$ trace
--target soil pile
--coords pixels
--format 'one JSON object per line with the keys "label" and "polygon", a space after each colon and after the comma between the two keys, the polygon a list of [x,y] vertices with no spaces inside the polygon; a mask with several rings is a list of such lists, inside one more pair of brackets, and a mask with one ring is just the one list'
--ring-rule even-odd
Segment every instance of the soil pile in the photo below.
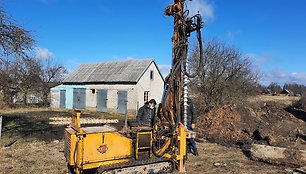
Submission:
{"label": "soil pile", "polygon": [[292,109],[288,109],[287,106],[278,102],[268,101],[256,102],[250,102],[246,103],[242,106],[230,107],[225,107],[215,110],[203,115],[199,116],[197,126],[198,137],[207,139],[212,142],[220,143],[226,145],[236,145],[249,144],[253,142],[257,143],[283,147],[293,146],[303,148],[302,145],[306,143],[298,138],[299,133],[300,134],[306,133],[305,122],[298,116],[293,115]]}

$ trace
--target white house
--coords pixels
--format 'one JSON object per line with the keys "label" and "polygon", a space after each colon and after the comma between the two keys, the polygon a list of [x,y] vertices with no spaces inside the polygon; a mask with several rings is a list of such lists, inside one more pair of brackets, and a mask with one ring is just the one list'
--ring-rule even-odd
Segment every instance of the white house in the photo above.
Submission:
{"label": "white house", "polygon": [[62,84],[51,89],[51,106],[57,108],[80,108],[78,109],[92,108],[102,112],[115,111],[123,114],[128,110],[136,110],[143,105],[145,101],[153,98],[160,103],[164,87],[164,80],[155,62],[152,60],[145,59],[141,60],[133,59],[133,60],[87,64],[83,64],[74,72],[67,77]]}

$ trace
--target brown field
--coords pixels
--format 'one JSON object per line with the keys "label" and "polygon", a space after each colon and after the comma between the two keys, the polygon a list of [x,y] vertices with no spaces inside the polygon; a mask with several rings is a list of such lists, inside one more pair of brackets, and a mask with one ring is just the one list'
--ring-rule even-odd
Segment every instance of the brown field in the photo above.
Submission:
{"label": "brown field", "polygon": [[[2,138],[0,142],[0,174],[13,174],[17,173],[30,174],[63,174],[68,173],[63,152],[63,134],[64,126],[52,126],[48,124],[48,118],[55,116],[70,116],[73,110],[67,110],[44,108],[28,108],[26,109],[8,109],[0,111],[0,115],[4,115],[3,119]],[[250,174],[254,173],[258,174],[269,173],[287,173],[287,167],[283,166],[277,166],[251,160],[244,154],[242,150],[234,146],[228,147],[213,143],[210,143],[205,141],[198,144],[200,155],[196,157],[192,155],[188,155],[187,167],[187,173],[195,174],[197,173],[218,174],[223,173]],[[125,116],[113,114],[106,114],[86,111],[83,116],[93,116],[101,118],[120,118],[121,122],[118,127],[122,127],[122,121]],[[288,98],[281,99],[271,98],[280,101],[284,101],[288,105]],[[226,166],[214,166],[215,163],[219,163],[226,164]],[[260,101],[268,99],[265,97]],[[254,102],[260,99],[253,99]],[[133,117],[131,114],[129,118]],[[294,98],[291,102],[296,99]]]}
{"label": "brown field", "polygon": [[253,102],[268,102],[266,101],[278,102],[285,105],[292,105],[294,101],[295,102],[297,101],[301,98],[300,97],[290,96],[278,96],[262,95],[258,95],[260,96],[252,97],[248,98],[248,101]]}

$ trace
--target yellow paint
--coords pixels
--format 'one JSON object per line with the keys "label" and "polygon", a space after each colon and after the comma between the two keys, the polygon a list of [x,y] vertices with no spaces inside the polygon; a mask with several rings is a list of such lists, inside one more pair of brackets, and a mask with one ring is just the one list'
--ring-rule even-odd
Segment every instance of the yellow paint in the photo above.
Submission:
{"label": "yellow paint", "polygon": [[180,173],[184,173],[186,172],[184,162],[184,158],[186,155],[186,128],[182,125],[180,125],[178,129],[178,150],[179,148],[178,154],[176,158],[176,159],[178,162],[178,172]]}
{"label": "yellow paint", "polygon": [[172,154],[166,153],[162,156],[165,158],[169,158],[169,159],[173,158],[174,159]]}
{"label": "yellow paint", "polygon": [[74,110],[74,114],[73,114],[70,126],[78,132],[80,133],[82,132],[81,125],[80,121],[81,111],[77,110]]}
{"label": "yellow paint", "polygon": [[75,134],[75,132],[74,130],[70,128],[66,128],[65,131],[65,144],[64,148],[65,156],[67,161],[70,165],[74,165],[75,163],[74,158],[75,160],[74,155],[74,151],[76,150],[76,146],[77,138]]}
{"label": "yellow paint", "polygon": [[167,138],[165,143],[163,147],[161,148],[156,152],[159,156],[162,155],[169,146],[171,142],[171,139],[169,138]]}
{"label": "yellow paint", "polygon": [[[174,154],[166,153],[162,156],[165,158],[170,158],[175,160],[176,162],[177,160],[177,168],[179,173],[184,173],[186,172],[184,162],[184,158],[186,155],[186,129],[183,125],[179,125],[176,132],[177,132],[176,139],[177,139],[177,145],[178,149],[177,154]],[[162,148],[158,152],[160,155],[162,151],[166,149]],[[166,145],[168,145],[167,143]],[[170,142],[169,143],[170,145]]]}
{"label": "yellow paint", "polygon": [[[109,160],[125,158],[133,156],[132,155],[132,140],[124,136],[117,132],[107,132],[105,133],[101,133],[87,134],[85,138],[84,137],[83,152],[83,163],[95,162]],[[97,149],[102,145],[106,145],[108,150],[103,154],[101,154]]]}
{"label": "yellow paint", "polygon": [[77,143],[76,149],[76,151],[77,149],[75,158],[76,160],[76,174],[77,174],[81,173],[82,169],[82,165],[83,155],[82,150],[83,146],[82,148],[83,142],[83,137],[81,136],[77,136],[77,140],[76,145]]}
{"label": "yellow paint", "polygon": [[[70,137],[70,146],[65,148],[66,152],[68,147],[71,153],[66,157],[68,164],[72,166],[76,165],[76,173],[80,173],[82,170],[87,169],[96,168],[103,165],[121,162],[126,162],[132,160],[132,153],[133,149],[132,144],[132,140],[124,136],[117,132],[104,132],[86,133],[88,134],[83,133],[79,133],[71,128],[66,128],[65,133],[66,137],[65,138],[67,141]],[[101,145],[107,145],[107,151],[102,154],[98,150]]]}

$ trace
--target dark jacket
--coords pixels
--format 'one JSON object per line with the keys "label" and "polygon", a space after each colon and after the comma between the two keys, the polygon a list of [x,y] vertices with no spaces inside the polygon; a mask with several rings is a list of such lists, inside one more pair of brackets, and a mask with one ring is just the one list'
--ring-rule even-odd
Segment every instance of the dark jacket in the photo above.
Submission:
{"label": "dark jacket", "polygon": [[[190,128],[191,124],[195,124],[197,120],[197,115],[195,107],[193,103],[188,99],[187,104],[188,104],[187,109],[187,127]],[[181,120],[183,124],[184,121],[184,105],[182,101],[181,108]]]}
{"label": "dark jacket", "polygon": [[138,125],[151,126],[152,126],[152,120],[155,113],[155,108],[153,109],[151,109],[145,105],[140,108],[139,109],[137,115],[137,119]]}

